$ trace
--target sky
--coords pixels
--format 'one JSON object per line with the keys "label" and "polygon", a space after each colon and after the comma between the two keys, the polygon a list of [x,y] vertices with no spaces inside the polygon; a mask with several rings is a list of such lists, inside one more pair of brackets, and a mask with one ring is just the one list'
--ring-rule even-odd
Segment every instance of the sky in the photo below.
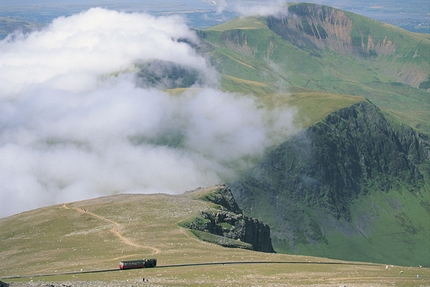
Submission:
{"label": "sky", "polygon": [[[297,112],[293,109],[270,110],[257,106],[254,96],[220,92],[217,75],[213,67],[187,43],[198,45],[200,40],[180,16],[155,17],[144,13],[127,13],[98,8],[93,8],[75,15],[57,18],[40,30],[25,35],[18,32],[10,35],[0,42],[0,218],[39,207],[120,193],[166,193],[177,194],[200,187],[224,183],[235,178],[237,171],[245,169],[269,147],[279,143],[299,129],[292,123]],[[144,88],[137,84],[136,74],[138,65],[155,59],[170,62],[197,71],[200,80],[196,86],[181,94],[169,94],[162,89]],[[187,39],[186,43],[177,39]]]}

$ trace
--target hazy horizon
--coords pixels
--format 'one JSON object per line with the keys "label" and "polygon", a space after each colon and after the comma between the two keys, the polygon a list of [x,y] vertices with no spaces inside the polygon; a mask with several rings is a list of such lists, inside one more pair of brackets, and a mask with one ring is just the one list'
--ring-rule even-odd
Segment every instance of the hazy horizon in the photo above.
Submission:
{"label": "hazy horizon", "polygon": [[[58,1],[48,0],[38,1],[20,0],[16,1],[10,0],[3,0],[0,4],[4,9],[0,13],[0,17],[11,17],[16,19],[45,24],[60,16],[69,16],[89,9],[93,7],[99,7],[126,12],[143,12],[155,15],[170,14],[185,14],[189,25],[194,28],[202,29],[207,28],[241,15],[258,12],[273,8],[277,9],[289,1],[271,0],[273,1],[251,0],[244,1],[240,0],[167,0],[143,2],[136,0],[121,2],[106,0],[66,0]],[[377,20],[401,27],[414,32],[430,33],[430,2],[423,0],[402,1],[398,0],[385,0],[377,2],[369,0],[358,1],[338,0],[313,0],[305,2],[326,5],[363,15]]]}

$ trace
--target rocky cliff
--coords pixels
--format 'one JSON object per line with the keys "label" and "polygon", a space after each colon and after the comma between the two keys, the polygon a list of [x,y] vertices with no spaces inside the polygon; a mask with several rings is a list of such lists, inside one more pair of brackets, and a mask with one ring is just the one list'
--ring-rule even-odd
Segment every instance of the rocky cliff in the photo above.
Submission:
{"label": "rocky cliff", "polygon": [[371,34],[370,30],[361,28],[356,32],[353,30],[354,26],[353,19],[343,11],[331,7],[319,5],[312,5],[305,3],[291,5],[288,10],[289,16],[281,18],[273,17],[268,18],[268,26],[275,32],[289,41],[299,46],[310,45],[322,49],[327,48],[342,55],[358,54],[365,55],[386,55],[393,54],[396,50],[396,43],[386,36],[380,39]]}
{"label": "rocky cliff", "polygon": [[194,219],[192,222],[186,223],[186,227],[195,230],[215,235],[218,237],[204,235],[197,233],[196,235],[205,240],[210,239],[209,241],[228,247],[235,247],[251,249],[256,251],[269,252],[274,252],[272,245],[270,234],[270,227],[266,224],[254,218],[251,218],[243,215],[235,200],[229,188],[225,187],[215,192],[206,195],[202,198],[216,204],[220,207],[217,211],[207,211],[201,212],[200,216]]}
{"label": "rocky cliff", "polygon": [[[424,174],[419,168],[429,162],[428,139],[405,126],[394,126],[387,120],[378,108],[367,100],[328,115],[324,120],[286,142],[268,154],[264,161],[244,176],[241,181],[229,185],[239,205],[247,215],[253,216],[270,223],[275,249],[291,252],[299,252],[302,245],[306,249],[322,248],[327,252],[320,255],[328,256],[335,253],[327,250],[337,249],[333,241],[346,237],[351,243],[358,238],[372,241],[374,246],[378,239],[372,238],[377,224],[384,224],[382,218],[390,214],[384,228],[390,229],[384,235],[395,230],[406,234],[401,240],[419,233],[424,237],[426,222],[430,217],[430,211],[426,207],[430,202]],[[423,220],[414,221],[412,214],[418,211],[422,212]],[[372,206],[374,213],[371,217],[364,210]],[[358,208],[356,202],[367,202]],[[334,233],[337,239],[329,240]],[[412,200],[416,206],[412,207]]]}
{"label": "rocky cliff", "polygon": [[[297,3],[289,6],[285,17],[267,17],[267,24],[270,29],[287,41],[300,48],[309,52],[312,56],[321,57],[321,51],[327,49],[343,56],[353,56],[357,58],[371,60],[374,65],[374,59],[383,59],[381,63],[376,63],[379,69],[385,73],[394,76],[398,82],[427,89],[428,85],[428,67],[423,67],[415,60],[428,58],[428,51],[419,47],[407,47],[400,36],[385,29],[384,25],[374,20],[357,17],[358,15],[327,6],[305,3]],[[406,53],[410,57],[408,61],[398,60],[399,56],[404,57]]]}

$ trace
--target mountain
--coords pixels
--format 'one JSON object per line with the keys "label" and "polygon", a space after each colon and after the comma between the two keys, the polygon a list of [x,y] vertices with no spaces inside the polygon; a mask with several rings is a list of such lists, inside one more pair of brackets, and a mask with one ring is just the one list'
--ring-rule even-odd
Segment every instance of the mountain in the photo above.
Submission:
{"label": "mountain", "polygon": [[[298,112],[297,124],[304,128],[301,132],[268,149],[261,159],[227,185],[200,189],[177,196],[161,194],[145,195],[119,195],[43,208],[0,219],[0,277],[4,278],[19,274],[47,274],[62,281],[73,270],[74,280],[102,279],[107,280],[142,280],[142,273],[120,272],[97,274],[78,273],[83,271],[116,269],[118,261],[149,256],[156,257],[161,268],[143,271],[157,284],[164,286],[199,284],[229,286],[236,283],[240,286],[274,284],[289,282],[299,285],[340,283],[347,277],[349,282],[366,285],[376,282],[392,286],[393,280],[413,286],[416,274],[430,278],[428,269],[391,267],[391,264],[429,267],[430,207],[430,117],[429,84],[430,38],[425,35],[411,33],[361,16],[325,6],[299,3],[289,5],[276,17],[249,17],[239,18],[209,29],[196,31],[201,40],[198,52],[206,55],[218,72],[222,88],[227,91],[256,95],[259,105],[269,108],[294,107]],[[173,93],[199,83],[197,71],[172,63],[155,60],[137,64],[136,85],[155,89],[165,85]],[[340,259],[383,263],[387,266],[350,262],[346,263],[320,258],[313,258],[308,255]],[[168,138],[164,141],[170,146],[180,145],[180,140]],[[249,262],[261,264],[256,268],[249,268]],[[245,263],[237,267],[231,263]]]}
{"label": "mountain", "polygon": [[269,224],[272,230],[273,246],[277,252],[314,255],[345,259],[409,265],[430,265],[430,168],[430,112],[429,74],[430,70],[430,42],[427,36],[408,32],[352,13],[321,5],[301,3],[288,5],[279,16],[239,18],[198,33],[205,45],[203,51],[210,55],[221,76],[224,90],[258,94],[263,105],[272,106],[292,105],[298,107],[301,121],[304,131],[268,151],[263,160],[242,175],[238,181],[228,184],[244,214],[257,218]]}
{"label": "mountain", "polygon": [[331,93],[364,96],[384,111],[389,113],[397,120],[427,134],[430,132],[430,102],[429,98],[430,42],[428,35],[412,33],[365,17],[330,7],[313,4],[299,3],[286,7],[284,13],[277,17],[249,17],[239,18],[212,28],[199,32],[213,63],[221,74],[223,86],[227,90],[264,95],[286,93],[302,88]]}
{"label": "mountain", "polygon": [[[428,157],[429,147],[427,138],[423,138],[409,127],[400,126],[396,131],[376,107],[368,102],[364,101],[333,113],[318,123],[284,143],[269,153],[261,163],[243,176],[242,180],[230,185],[237,202],[245,212],[266,222],[272,227],[273,244],[278,252],[319,255],[326,257],[408,265],[415,264],[429,265],[428,242],[430,235],[430,199],[428,186]],[[423,162],[427,162],[425,167],[419,166]]]}

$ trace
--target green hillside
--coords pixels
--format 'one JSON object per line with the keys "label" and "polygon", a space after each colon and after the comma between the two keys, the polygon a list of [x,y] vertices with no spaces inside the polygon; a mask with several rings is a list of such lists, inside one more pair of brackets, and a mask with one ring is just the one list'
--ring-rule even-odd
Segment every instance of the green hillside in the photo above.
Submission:
{"label": "green hillside", "polygon": [[288,7],[289,13],[284,19],[250,17],[236,19],[198,33],[207,45],[206,50],[210,52],[212,62],[221,74],[223,86],[226,90],[259,94],[289,93],[295,87],[309,88],[316,91],[363,96],[367,98],[400,121],[426,133],[430,132],[430,97],[429,93],[430,49],[430,40],[424,35],[413,33],[351,13],[324,6],[308,4],[295,4]]}
{"label": "green hillside", "polygon": [[265,106],[298,106],[300,124],[307,130],[271,150],[257,166],[243,174],[240,180],[230,185],[239,204],[244,212],[269,223],[272,229],[275,251],[298,254],[316,254],[327,257],[409,265],[418,263],[430,267],[430,211],[428,207],[430,202],[429,160],[430,106],[429,80],[430,66],[430,42],[428,36],[409,32],[359,15],[320,5],[300,3],[288,5],[288,14],[282,18],[270,17],[243,17],[198,33],[206,45],[203,50],[211,55],[211,60],[221,75],[223,88],[230,91],[257,94]]}

